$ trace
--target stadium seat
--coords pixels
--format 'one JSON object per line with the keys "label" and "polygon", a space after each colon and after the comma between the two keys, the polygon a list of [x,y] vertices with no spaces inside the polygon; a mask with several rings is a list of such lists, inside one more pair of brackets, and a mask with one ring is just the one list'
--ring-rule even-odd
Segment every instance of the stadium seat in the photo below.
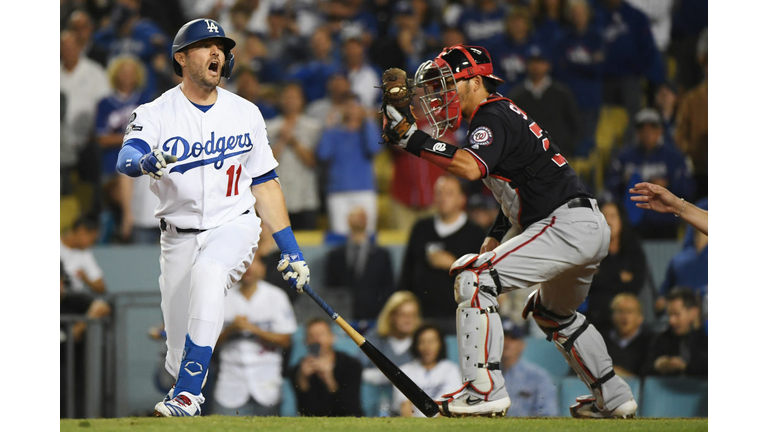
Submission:
{"label": "stadium seat", "polygon": [[285,379],[282,386],[282,400],[280,412],[280,416],[285,417],[293,417],[298,415],[297,410],[295,394],[294,389],[292,388],[290,380]]}
{"label": "stadium seat", "polygon": [[445,340],[447,355],[448,359],[458,364],[459,360],[457,337],[454,335],[446,335]]}
{"label": "stadium seat", "polygon": [[[574,404],[577,397],[589,394],[589,391],[584,383],[576,376],[570,376],[562,379],[560,383],[560,392],[559,396],[560,410],[561,415],[566,416],[570,416],[569,407]],[[639,378],[625,378],[625,380],[630,387],[636,402],[640,405],[642,401],[641,398],[641,382]]]}
{"label": "stadium seat", "polygon": [[648,377],[644,380],[643,389],[643,402],[640,408],[640,412],[643,417],[708,417],[708,384],[707,380],[677,377]]}
{"label": "stadium seat", "polygon": [[549,342],[545,339],[533,337],[527,337],[525,350],[522,355],[522,358],[543,368],[552,375],[553,379],[567,376],[571,371],[570,367],[552,342]]}

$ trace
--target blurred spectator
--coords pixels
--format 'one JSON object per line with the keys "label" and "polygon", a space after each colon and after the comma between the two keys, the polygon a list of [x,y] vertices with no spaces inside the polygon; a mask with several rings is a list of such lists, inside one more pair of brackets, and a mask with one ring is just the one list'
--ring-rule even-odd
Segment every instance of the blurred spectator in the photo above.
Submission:
{"label": "blurred spectator", "polygon": [[613,202],[600,203],[600,208],[610,228],[610,239],[608,255],[604,258],[594,276],[587,300],[587,310],[585,314],[590,322],[604,335],[611,324],[611,303],[618,293],[626,293],[638,295],[644,286],[648,276],[647,260],[641,244],[628,221],[623,210],[618,203]]}
{"label": "blurred spectator", "polygon": [[530,12],[528,8],[519,6],[512,9],[505,19],[505,28],[504,43],[494,51],[490,51],[494,69],[505,82],[499,86],[498,91],[504,94],[524,81],[527,71],[526,58],[531,45],[536,42],[533,36]]}
{"label": "blurred spectator", "polygon": [[261,34],[267,50],[267,57],[268,59],[281,65],[281,69],[286,70],[299,59],[303,57],[304,45],[303,39],[299,36],[297,27],[293,17],[289,16],[289,12],[284,4],[274,2],[270,2],[267,17],[267,30]]}
{"label": "blurred spectator", "polygon": [[535,30],[535,37],[539,43],[548,49],[552,49],[554,42],[562,36],[564,27],[566,23],[565,18],[566,0],[537,0],[531,3],[534,17],[533,22]]}
{"label": "blurred spectator", "polygon": [[708,26],[708,8],[704,7],[702,0],[680,0],[675,2],[673,9],[672,26],[672,40],[669,51],[675,61],[676,69],[675,80],[684,92],[698,84],[702,78],[702,72],[697,57],[697,47],[701,32]]}
{"label": "blurred spectator", "polygon": [[706,296],[708,288],[708,236],[698,231],[694,231],[694,245],[685,247],[679,252],[673,256],[669,263],[664,279],[659,288],[659,297],[656,302],[656,311],[661,312],[665,307],[665,296],[675,287],[684,286],[692,290],[699,303]]}
{"label": "blurred spectator", "polygon": [[82,48],[82,53],[89,58],[100,64],[103,68],[107,66],[107,53],[103,48],[93,44],[93,36],[95,28],[92,17],[85,10],[74,10],[68,19],[67,28],[73,32],[76,38],[78,43]]}
{"label": "blurred spectator", "polygon": [[360,403],[360,392],[362,367],[356,359],[333,349],[335,338],[328,322],[321,318],[309,319],[306,325],[306,342],[309,352],[289,374],[295,391],[298,411],[301,416],[317,416],[328,417],[351,416],[359,417],[363,415]]}
{"label": "blurred spectator", "polygon": [[536,120],[537,124],[550,133],[550,138],[559,146],[561,154],[567,159],[574,155],[579,137],[579,112],[573,93],[564,84],[552,80],[550,73],[551,67],[550,53],[542,45],[531,45],[527,54],[527,78],[510,91],[509,96],[518,106]]}
{"label": "blurred spectator", "polygon": [[123,218],[120,191],[118,186],[119,180],[116,169],[117,157],[122,145],[126,127],[129,123],[132,112],[140,105],[150,101],[150,95],[145,92],[145,68],[137,58],[128,55],[114,57],[111,61],[107,72],[112,91],[110,95],[100,101],[97,108],[95,131],[96,135],[96,140],[101,149],[101,182],[105,199],[106,209],[102,214],[103,220],[103,228],[102,237],[105,243],[111,241],[119,229],[119,221]]}
{"label": "blurred spectator", "polygon": [[239,70],[235,78],[236,82],[236,93],[240,96],[255,104],[258,108],[265,120],[270,120],[277,116],[278,112],[271,102],[264,97],[264,92],[258,78],[252,70],[244,68]]}
{"label": "blurred spectator", "polygon": [[297,64],[288,71],[288,79],[301,82],[303,87],[305,96],[308,103],[321,99],[326,96],[327,82],[332,74],[341,71],[341,64],[334,56],[335,47],[329,31],[326,27],[319,27],[312,35],[310,41],[310,50],[311,58],[306,62]]}
{"label": "blurred spectator", "polygon": [[223,22],[219,19],[232,9],[236,3],[242,3],[248,5],[260,3],[258,1],[244,0],[180,0],[185,20],[191,20],[201,18],[210,18],[216,20],[223,25]]}
{"label": "blurred spectator", "polygon": [[298,329],[292,305],[283,290],[263,280],[267,268],[256,253],[251,265],[244,273],[238,287],[231,289],[225,300],[224,311],[224,326],[216,346],[218,354],[218,371],[215,383],[213,412],[222,415],[257,416],[279,416],[280,407],[283,378],[282,371],[283,351],[291,347],[291,335]]}
{"label": "blurred spectator", "polygon": [[[601,17],[600,22],[606,43],[606,55],[604,65],[604,76],[603,99],[605,104],[621,106],[626,110],[629,119],[633,119],[642,106],[642,79],[647,78],[650,83],[659,83],[665,78],[661,62],[661,58],[652,35],[649,21],[645,14],[623,0],[603,0],[602,4],[606,7],[599,10]],[[633,132],[629,127],[624,137],[630,138]]]}
{"label": "blurred spectator", "polygon": [[507,391],[511,400],[511,405],[505,416],[510,417],[542,417],[559,415],[556,389],[552,378],[546,370],[523,359],[522,355],[526,347],[525,334],[522,328],[514,325],[509,322],[504,322],[504,340],[501,361],[501,367]]}
{"label": "blurred spectator", "polygon": [[[247,38],[250,32],[248,28],[248,24],[256,9],[259,2],[248,0],[228,0],[224,1],[218,1],[218,13],[208,14],[198,14],[188,20],[203,17],[210,17],[217,20],[222,27],[226,30],[226,35],[237,43],[234,50],[236,58],[240,59],[241,53],[244,53],[243,49],[246,45]],[[198,5],[205,4],[207,0],[200,2],[194,2]],[[191,0],[181,0],[188,2]],[[190,4],[189,7],[194,7]]]}
{"label": "blurred spectator", "polygon": [[[378,316],[375,331],[366,332],[366,339],[377,348],[396,365],[401,366],[415,358],[411,350],[414,334],[421,324],[422,318],[418,299],[409,291],[397,291],[390,296]],[[364,382],[374,385],[388,384],[388,380],[363,352],[359,352],[358,359],[363,367],[362,378]]]}
{"label": "blurred spectator", "polygon": [[[83,340],[87,327],[86,320],[69,324],[61,323],[60,332],[60,415],[63,419],[66,415],[67,403],[67,395],[74,394],[74,418],[85,418],[86,370],[85,345]],[[60,315],[80,315],[87,319],[99,319],[111,315],[111,308],[106,301],[96,298],[91,294],[83,291],[79,292],[73,292],[71,284],[71,279],[65,270],[63,261],[60,261]],[[68,364],[67,343],[74,343],[74,360],[72,365]],[[74,382],[70,383],[67,378],[67,371],[69,367],[73,368]],[[68,325],[71,329],[72,340],[69,340]]]}
{"label": "blurred spectator", "polygon": [[613,201],[623,202],[630,222],[642,238],[661,238],[672,239],[678,236],[679,219],[673,215],[653,212],[645,212],[635,206],[629,199],[628,188],[640,182],[651,182],[666,188],[677,196],[688,199],[692,196],[695,185],[690,172],[688,160],[674,146],[664,145],[661,118],[655,109],[643,109],[636,115],[635,120],[638,142],[635,146],[629,147],[622,151],[613,160],[606,176],[606,188],[610,193]]}
{"label": "blurred spectator", "polygon": [[610,307],[612,313],[611,320],[613,325],[611,329],[606,332],[602,332],[609,354],[613,362],[614,370],[618,376],[626,377],[636,376],[643,377],[644,360],[648,352],[653,335],[652,331],[643,325],[644,318],[640,302],[636,295],[629,293],[620,293],[615,296],[611,302]]}
{"label": "blurred spectator", "polygon": [[467,206],[467,210],[470,220],[479,226],[483,231],[487,233],[497,216],[499,209],[499,204],[492,195],[485,194],[480,192],[470,195]]}
{"label": "blurred spectator", "polygon": [[159,199],[150,189],[150,180],[148,176],[131,177],[122,175],[117,177],[117,197],[121,215],[118,238],[122,243],[149,244],[159,244],[161,232],[159,228],[159,221],[154,217],[154,212],[159,203]]}
{"label": "blurred spectator", "polygon": [[147,71],[146,87],[149,92],[154,94],[158,86],[156,73],[153,67],[153,62],[156,55],[161,54],[168,57],[172,41],[163,32],[157,24],[140,16],[141,0],[117,0],[112,9],[109,22],[93,35],[94,45],[98,46],[107,51],[108,55],[108,61],[117,56],[129,54],[140,58]]}
{"label": "blurred spectator", "polygon": [[369,235],[366,228],[367,216],[364,207],[353,207],[348,216],[349,234],[345,243],[329,251],[326,260],[325,287],[339,289],[347,293],[352,303],[352,320],[374,320],[394,290],[394,275],[390,252],[376,244]]}
{"label": "blurred spectator", "polygon": [[[156,23],[161,29],[164,34],[169,35],[175,35],[176,31],[188,21],[184,16],[182,9],[182,4],[183,0],[164,0],[160,2],[154,1],[145,1],[141,2],[140,13],[141,16]],[[224,3],[226,0],[219,0],[219,3]],[[196,16],[193,18],[199,18],[204,16]]]}
{"label": "blurred spectator", "polygon": [[[434,193],[434,185],[438,178],[445,173],[442,169],[420,158],[414,157],[396,146],[388,146],[394,167],[389,193],[392,199],[389,209],[393,227],[402,230],[410,230],[417,219],[431,215],[433,211]],[[417,98],[424,94],[422,89],[417,88],[413,105],[418,127],[422,130],[429,131],[430,125]],[[448,131],[441,137],[441,141],[457,145],[456,132]]]}
{"label": "blurred spectator", "polygon": [[343,122],[338,126],[327,129],[322,134],[316,152],[318,161],[324,164],[326,179],[324,187],[326,194],[326,207],[328,212],[330,232],[346,236],[349,232],[347,217],[352,208],[359,205],[364,208],[368,217],[367,228],[369,235],[376,230],[377,212],[376,190],[374,182],[373,159],[384,148],[379,143],[380,128],[365,116],[365,111],[354,95],[347,95],[343,114]]}
{"label": "blurred spectator", "polygon": [[[429,324],[425,324],[418,328],[413,336],[413,342],[409,349],[414,360],[402,365],[401,370],[407,376],[432,399],[437,399],[461,385],[462,380],[458,364],[447,358],[447,351],[445,337],[439,327]],[[393,410],[403,417],[425,417],[397,388],[393,387]]]}
{"label": "blurred spectator", "polygon": [[666,309],[669,320],[669,328],[654,337],[645,366],[646,375],[681,375],[707,378],[708,372],[708,336],[700,324],[700,309],[695,299],[693,292],[684,288],[676,288],[667,295]]}
{"label": "blurred spectator", "polygon": [[674,6],[675,0],[627,0],[625,1],[646,15],[649,21],[652,35],[657,48],[662,53],[666,53],[670,43],[672,26],[672,11]]}
{"label": "blurred spectator", "polygon": [[438,324],[448,334],[455,332],[455,322],[456,304],[452,295],[445,295],[453,285],[453,277],[449,276],[448,271],[455,260],[468,253],[478,253],[486,234],[474,222],[470,221],[465,210],[467,198],[459,179],[447,174],[437,179],[434,190],[436,215],[418,220],[411,230],[404,256],[399,285],[399,289],[413,292],[422,306],[424,317]]}
{"label": "blurred spectator", "polygon": [[596,132],[602,101],[603,71],[604,65],[604,41],[602,36],[596,28],[591,24],[592,12],[587,0],[570,0],[568,4],[567,14],[570,24],[564,31],[563,35],[554,42],[553,77],[565,83],[573,93],[579,110],[580,127],[581,133],[575,152],[575,156],[587,157],[595,147],[596,141]]}
{"label": "blurred spectator", "polygon": [[280,182],[285,195],[285,203],[294,230],[314,230],[317,226],[317,214],[320,204],[317,184],[315,151],[322,129],[320,122],[304,114],[304,98],[300,83],[289,83],[280,90],[280,104],[281,114],[266,123],[267,131],[274,156],[279,164],[275,171],[280,178]]}
{"label": "blurred spectator", "polygon": [[504,43],[505,21],[506,10],[496,0],[478,0],[466,4],[456,24],[463,32],[466,37],[468,45],[478,45],[486,48],[489,52],[494,53],[498,51]]}
{"label": "blurred spectator", "polygon": [[84,216],[75,221],[72,227],[61,236],[60,243],[60,258],[65,272],[70,282],[71,291],[75,293],[86,292],[96,295],[104,294],[106,289],[102,271],[95,258],[91,249],[99,235],[99,224],[90,217]]}
{"label": "blurred spectator", "polygon": [[[104,69],[96,62],[82,55],[82,48],[74,32],[66,30],[61,33],[61,60],[60,81],[61,91],[64,101],[63,112],[64,116],[61,126],[60,159],[61,180],[63,185],[68,184],[72,174],[76,169],[80,181],[94,185],[93,193],[99,196],[96,186],[99,182],[100,173],[100,151],[92,138],[94,131],[97,107],[100,100],[109,94],[109,83]],[[75,191],[64,188],[62,194],[70,194]],[[97,209],[98,205],[91,209],[83,209],[84,212]]]}
{"label": "blurred spectator", "polygon": [[350,83],[352,92],[358,97],[363,108],[371,112],[378,111],[378,105],[381,100],[381,91],[374,86],[380,86],[381,78],[381,71],[374,67],[367,58],[366,53],[366,46],[363,41],[362,34],[359,30],[352,30],[344,35],[342,48],[343,56],[343,65]]}
{"label": "blurred spectator", "polygon": [[654,99],[654,106],[659,112],[661,116],[665,143],[675,145],[676,141],[676,120],[678,108],[678,102],[677,87],[672,81],[665,81],[658,86]]}
{"label": "blurred spectator", "polygon": [[316,100],[307,107],[306,114],[318,121],[322,124],[323,129],[338,126],[342,124],[344,106],[346,102],[346,97],[351,91],[350,83],[345,74],[339,71],[333,73],[328,77],[327,84],[327,89],[325,97]]}
{"label": "blurred spectator", "polygon": [[[283,67],[278,59],[272,58],[262,36],[254,33],[247,33],[245,40],[245,44],[240,52],[243,54],[245,67],[253,71],[256,75],[259,82],[271,84],[282,84],[285,79]],[[236,61],[236,69],[240,66],[240,62]],[[239,49],[236,46],[235,50]]]}
{"label": "blurred spectator", "polygon": [[703,71],[704,77],[700,84],[686,93],[681,100],[677,120],[677,127],[676,132],[677,144],[681,151],[690,157],[693,163],[694,170],[693,174],[697,185],[695,200],[708,195],[708,76],[707,29],[705,29],[700,37],[697,49],[698,59]]}

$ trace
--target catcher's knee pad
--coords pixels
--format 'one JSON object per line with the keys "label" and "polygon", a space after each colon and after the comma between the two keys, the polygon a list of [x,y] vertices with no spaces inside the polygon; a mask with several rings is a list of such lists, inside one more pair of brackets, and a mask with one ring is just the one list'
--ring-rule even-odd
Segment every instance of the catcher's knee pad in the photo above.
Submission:
{"label": "catcher's knee pad", "polygon": [[[461,303],[475,296],[478,290],[485,292],[495,297],[500,294],[501,283],[497,272],[493,267],[492,260],[495,256],[495,252],[487,252],[481,255],[475,254],[466,254],[454,262],[449,271],[449,275],[456,276],[454,287],[455,299],[457,303]],[[493,286],[480,284],[480,274],[484,271],[488,271],[493,281]]]}
{"label": "catcher's knee pad", "polygon": [[480,291],[477,295],[460,303],[457,312],[456,320],[457,324],[457,335],[460,369],[463,384],[469,382],[479,393],[487,394],[494,389],[494,381],[501,379],[500,368],[501,353],[503,346],[503,332],[501,320],[498,314],[498,304],[493,296]]}
{"label": "catcher's knee pad", "polygon": [[615,376],[611,360],[607,353],[607,349],[601,336],[582,314],[576,312],[569,316],[560,316],[545,309],[541,304],[538,289],[531,294],[523,311],[524,318],[531,314],[539,327],[545,332],[548,341],[553,341],[556,347],[579,377],[589,388],[596,401],[598,408],[604,409],[605,405],[603,390],[603,385]]}

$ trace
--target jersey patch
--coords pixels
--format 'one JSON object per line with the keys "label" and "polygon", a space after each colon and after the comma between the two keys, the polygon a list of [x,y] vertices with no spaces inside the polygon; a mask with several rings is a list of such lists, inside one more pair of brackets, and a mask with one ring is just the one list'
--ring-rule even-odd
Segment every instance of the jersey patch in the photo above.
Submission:
{"label": "jersey patch", "polygon": [[491,131],[488,127],[480,126],[471,133],[469,140],[470,145],[473,149],[477,149],[481,146],[485,146],[489,144],[493,141],[493,136]]}
{"label": "jersey patch", "polygon": [[143,127],[139,125],[130,124],[126,127],[125,134],[126,135],[128,135],[130,132],[135,131],[140,131],[144,128]]}
{"label": "jersey patch", "polygon": [[129,123],[130,123],[134,122],[137,117],[137,115],[135,111],[131,114],[129,121]]}

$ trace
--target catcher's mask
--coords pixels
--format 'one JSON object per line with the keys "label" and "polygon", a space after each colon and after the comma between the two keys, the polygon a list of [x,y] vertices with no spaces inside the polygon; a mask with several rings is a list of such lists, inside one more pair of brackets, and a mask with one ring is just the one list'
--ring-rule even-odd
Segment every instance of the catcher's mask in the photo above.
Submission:
{"label": "catcher's mask", "polygon": [[456,87],[458,81],[471,78],[478,75],[490,78],[502,83],[505,82],[493,74],[493,67],[487,50],[478,46],[467,46],[460,44],[445,49],[434,59],[422,63],[415,74],[414,85],[424,89],[424,95],[419,98],[422,109],[432,127],[432,137],[436,139],[444,135],[448,130],[455,131],[460,125],[462,116]]}

